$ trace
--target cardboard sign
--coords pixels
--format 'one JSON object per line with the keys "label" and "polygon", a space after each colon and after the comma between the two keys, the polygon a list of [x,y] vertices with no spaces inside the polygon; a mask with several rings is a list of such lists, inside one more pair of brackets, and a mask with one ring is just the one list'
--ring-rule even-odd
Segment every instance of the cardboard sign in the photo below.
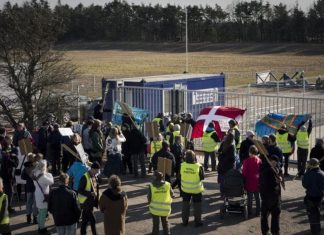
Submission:
{"label": "cardboard sign", "polygon": [[133,115],[132,110],[126,103],[122,102],[118,102],[122,110],[122,112],[126,114],[130,117],[134,116]]}
{"label": "cardboard sign", "polygon": [[157,171],[162,172],[164,176],[167,175],[171,176],[172,172],[172,160],[166,158],[160,157],[158,157]]}
{"label": "cardboard sign", "polygon": [[159,127],[157,122],[146,122],[145,125],[146,130],[149,137],[149,138],[153,138],[153,140],[158,140],[159,136]]}
{"label": "cardboard sign", "polygon": [[31,153],[33,152],[33,148],[31,140],[28,138],[24,138],[26,139],[22,139],[18,141],[18,143],[20,150],[23,156],[24,155],[28,155],[26,154]]}
{"label": "cardboard sign", "polygon": [[180,126],[180,132],[181,136],[186,137],[189,130],[189,128],[190,124],[186,123],[181,123]]}
{"label": "cardboard sign", "polygon": [[62,136],[72,136],[74,134],[71,128],[59,128],[59,131]]}
{"label": "cardboard sign", "polygon": [[87,153],[85,153],[84,149],[81,143],[75,146],[75,147],[78,153],[79,157],[80,157],[82,162],[85,163],[89,162],[88,161],[88,157]]}

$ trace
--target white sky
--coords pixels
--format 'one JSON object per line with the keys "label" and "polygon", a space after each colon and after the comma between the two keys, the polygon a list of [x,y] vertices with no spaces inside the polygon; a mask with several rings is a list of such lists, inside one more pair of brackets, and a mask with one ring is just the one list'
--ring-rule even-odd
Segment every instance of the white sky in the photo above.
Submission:
{"label": "white sky", "polygon": [[[216,4],[220,5],[224,9],[233,2],[237,2],[241,0],[126,0],[130,3],[141,4],[141,3],[154,5],[158,3],[162,5],[165,5],[169,3],[182,6],[189,5],[205,5],[207,4],[212,6]],[[314,3],[315,0],[267,0],[272,4],[278,4],[281,2],[288,5],[289,8],[293,7],[297,2],[303,10],[308,10],[310,6]],[[111,1],[107,0],[61,0],[62,4],[68,4],[73,7],[79,4],[80,2],[86,6],[87,6],[93,3],[96,5],[106,5],[104,4]],[[9,0],[10,2],[15,3],[21,3],[26,1],[24,0]],[[48,0],[52,6],[56,5],[57,0]],[[0,7],[2,7],[7,0],[0,0]],[[266,2],[266,0],[263,1]]]}

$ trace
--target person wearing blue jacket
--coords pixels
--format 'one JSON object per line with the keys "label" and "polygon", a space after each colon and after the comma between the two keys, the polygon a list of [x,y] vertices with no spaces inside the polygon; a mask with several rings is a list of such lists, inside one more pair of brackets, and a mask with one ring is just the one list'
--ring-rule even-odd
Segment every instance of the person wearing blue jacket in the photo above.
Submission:
{"label": "person wearing blue jacket", "polygon": [[320,215],[320,211],[321,203],[323,199],[324,189],[324,173],[319,167],[320,163],[318,159],[311,158],[308,164],[308,169],[304,176],[302,180],[302,184],[306,191],[306,195],[304,199],[304,203],[306,207],[309,221],[310,225],[311,233],[315,235],[319,235],[321,232]]}
{"label": "person wearing blue jacket", "polygon": [[73,179],[73,183],[72,188],[74,191],[77,191],[79,187],[80,180],[82,177],[90,168],[80,161],[81,160],[76,159],[68,170],[67,173],[69,176],[69,177]]}

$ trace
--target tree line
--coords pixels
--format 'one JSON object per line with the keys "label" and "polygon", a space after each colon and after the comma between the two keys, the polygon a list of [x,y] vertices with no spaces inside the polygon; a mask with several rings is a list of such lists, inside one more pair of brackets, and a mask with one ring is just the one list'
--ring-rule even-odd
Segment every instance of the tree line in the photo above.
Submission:
{"label": "tree line", "polygon": [[[212,6],[188,6],[188,25],[189,41],[194,42],[324,42],[324,0],[317,0],[306,13],[296,4],[291,10],[284,4],[273,5],[262,0],[253,0],[249,2],[241,2],[231,5],[225,10],[218,5]],[[58,0],[57,5],[50,11],[61,21],[64,31],[59,38],[60,42],[79,40],[135,41],[184,41],[185,33],[185,9],[179,6],[169,5],[164,7],[160,5],[140,5],[130,4],[125,1],[115,0],[107,3],[103,6],[95,5],[85,6],[80,4],[73,8],[68,5],[64,5]],[[7,2],[1,12],[3,14],[14,6]],[[47,1],[39,0],[43,3]],[[13,7],[22,7],[16,5]],[[36,0],[30,2],[38,2]]]}

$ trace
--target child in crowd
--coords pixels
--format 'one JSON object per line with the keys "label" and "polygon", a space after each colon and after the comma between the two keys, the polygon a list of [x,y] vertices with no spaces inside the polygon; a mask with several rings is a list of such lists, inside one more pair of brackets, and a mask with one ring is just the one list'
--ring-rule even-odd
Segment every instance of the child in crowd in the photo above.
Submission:
{"label": "child in crowd", "polygon": [[249,157],[245,160],[243,162],[243,167],[242,174],[244,178],[245,182],[245,190],[247,191],[248,199],[248,213],[250,217],[252,214],[252,204],[253,196],[254,196],[256,203],[256,216],[260,216],[260,198],[259,183],[260,167],[262,163],[261,159],[257,156],[258,152],[257,146],[253,145],[249,148]]}

